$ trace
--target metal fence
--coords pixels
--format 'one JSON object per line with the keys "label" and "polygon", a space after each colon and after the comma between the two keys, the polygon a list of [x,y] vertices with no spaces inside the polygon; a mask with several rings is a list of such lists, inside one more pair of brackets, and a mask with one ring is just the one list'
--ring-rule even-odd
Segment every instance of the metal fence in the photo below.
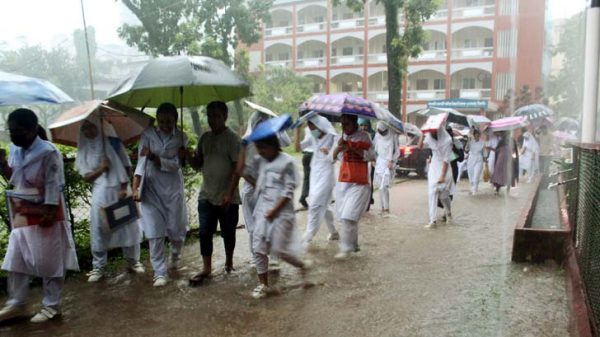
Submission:
{"label": "metal fence", "polygon": [[595,332],[600,325],[600,144],[596,145],[578,145],[573,147],[573,168],[563,174],[563,181],[572,181],[565,184],[565,188],[570,221],[573,226],[573,241],[589,308],[591,312],[591,317]]}

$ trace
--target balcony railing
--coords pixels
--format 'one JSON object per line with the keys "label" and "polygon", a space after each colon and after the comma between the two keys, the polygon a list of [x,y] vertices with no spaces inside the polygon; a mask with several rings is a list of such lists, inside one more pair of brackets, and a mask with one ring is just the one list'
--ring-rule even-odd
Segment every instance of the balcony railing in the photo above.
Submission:
{"label": "balcony railing", "polygon": [[318,32],[322,32],[326,30],[326,24],[322,22],[321,23],[315,22],[317,23],[311,23],[299,25],[297,27],[297,32],[299,33]]}
{"label": "balcony railing", "polygon": [[439,10],[431,16],[429,20],[431,21],[440,20],[446,20],[448,17],[448,9],[441,9]]}
{"label": "balcony railing", "polygon": [[409,90],[407,91],[409,100],[427,100],[444,99],[445,97],[445,89],[440,89],[442,90]]}
{"label": "balcony railing", "polygon": [[276,60],[272,61],[266,61],[265,64],[266,66],[271,67],[289,67],[291,64],[291,60]]}
{"label": "balcony railing", "polygon": [[368,99],[369,99],[373,101],[388,101],[389,99],[389,92],[387,91],[369,91],[368,94]]}
{"label": "balcony railing", "polygon": [[475,99],[490,98],[491,94],[491,89],[481,88],[479,89],[459,89],[459,98],[470,99]]}
{"label": "balcony railing", "polygon": [[331,60],[331,64],[334,65],[349,65],[362,64],[364,59],[363,55],[349,55],[345,56],[340,56],[332,57]]}
{"label": "balcony railing", "polygon": [[484,6],[475,6],[456,8],[453,9],[453,17],[456,18],[472,17],[489,16],[495,16],[495,5],[486,5]]}
{"label": "balcony railing", "polygon": [[321,67],[325,66],[325,58],[305,58],[303,59],[297,59],[296,63],[296,67],[299,68],[308,68]]}
{"label": "balcony railing", "polygon": [[493,47],[477,47],[475,48],[457,48],[453,49],[453,58],[456,59],[481,58],[487,58],[493,56]]}
{"label": "balcony railing", "polygon": [[419,55],[416,60],[420,61],[439,60],[445,60],[447,57],[447,50],[443,49],[444,50],[423,50]]}
{"label": "balcony railing", "polygon": [[385,25],[385,16],[378,16],[376,17],[370,17],[369,20],[369,25],[374,26]]}
{"label": "balcony railing", "polygon": [[287,26],[285,27],[277,27],[265,28],[265,36],[269,37],[272,36],[278,36],[291,35],[292,31],[292,27],[291,26]]}
{"label": "balcony railing", "polygon": [[334,29],[346,29],[359,28],[364,26],[364,18],[357,18],[353,19],[339,20],[331,22],[331,28]]}
{"label": "balcony railing", "polygon": [[387,54],[383,53],[381,54],[369,54],[368,57],[369,63],[376,63],[380,64],[387,63]]}

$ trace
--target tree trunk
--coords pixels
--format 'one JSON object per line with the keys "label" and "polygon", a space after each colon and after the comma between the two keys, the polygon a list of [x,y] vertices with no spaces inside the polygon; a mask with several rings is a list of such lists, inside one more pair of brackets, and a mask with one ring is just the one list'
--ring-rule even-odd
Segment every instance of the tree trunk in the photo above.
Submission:
{"label": "tree trunk", "polygon": [[235,104],[235,108],[238,120],[238,133],[242,133],[244,129],[244,122],[243,111],[243,107],[241,103],[241,100],[237,100],[233,103]]}
{"label": "tree trunk", "polygon": [[401,114],[401,88],[402,84],[400,58],[400,52],[399,41],[400,37],[399,33],[398,14],[398,7],[395,1],[384,1],[386,28],[387,65],[388,71],[388,109],[396,117],[400,118]]}

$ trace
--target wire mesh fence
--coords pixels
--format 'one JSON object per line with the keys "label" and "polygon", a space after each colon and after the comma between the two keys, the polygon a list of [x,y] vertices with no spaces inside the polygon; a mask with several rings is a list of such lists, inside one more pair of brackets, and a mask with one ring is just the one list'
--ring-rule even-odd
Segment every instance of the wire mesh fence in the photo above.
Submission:
{"label": "wire mesh fence", "polygon": [[593,323],[596,328],[600,326],[600,196],[600,146],[574,146],[573,151],[573,169],[563,174],[563,180],[578,178],[575,182],[566,184],[568,211],[571,221],[574,226],[573,231],[574,244],[589,307]]}

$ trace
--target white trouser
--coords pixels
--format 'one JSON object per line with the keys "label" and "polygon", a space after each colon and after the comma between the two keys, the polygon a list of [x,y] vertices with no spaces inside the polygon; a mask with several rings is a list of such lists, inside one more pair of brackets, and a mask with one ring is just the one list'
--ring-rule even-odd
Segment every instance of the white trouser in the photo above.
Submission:
{"label": "white trouser", "polygon": [[307,226],[306,231],[304,237],[304,242],[310,242],[318,232],[320,228],[321,223],[324,218],[330,234],[337,233],[334,223],[334,218],[333,211],[331,208],[331,204],[325,205],[318,205],[310,204],[308,212],[307,221]]}
{"label": "white trouser", "polygon": [[[7,305],[22,306],[26,304],[29,290],[29,286],[32,276],[23,273],[9,272],[8,275],[7,285],[8,289],[8,299],[6,303]],[[64,277],[55,277],[53,278],[43,277],[43,296],[42,303],[44,307],[49,307],[59,310],[61,293],[64,281]]]}
{"label": "white trouser", "polygon": [[389,186],[387,185],[382,185],[381,187],[380,185],[379,192],[380,196],[381,206],[383,210],[389,210]]}
{"label": "white trouser", "polygon": [[[139,262],[140,256],[140,246],[141,245],[137,244],[129,247],[122,247],[122,252],[125,259],[130,267]],[[93,258],[92,263],[94,269],[102,269],[106,266],[108,253],[107,251],[96,252],[92,251]]]}
{"label": "white trouser", "polygon": [[471,192],[477,192],[478,190],[479,182],[480,182],[482,178],[483,168],[483,163],[482,161],[478,161],[469,166],[468,172],[471,188]]}
{"label": "white trouser", "polygon": [[438,199],[444,207],[445,215],[451,215],[451,201],[448,193],[444,193],[440,194],[438,190],[434,188],[429,188],[429,194],[428,192],[429,202],[429,222],[432,223],[436,222],[437,218]]}
{"label": "white trouser", "polygon": [[[154,272],[155,277],[167,275],[167,263],[165,241],[165,237],[161,238],[149,239],[150,258],[151,262]],[[171,251],[171,260],[178,260],[183,245],[183,241],[170,241]]]}
{"label": "white trouser", "polygon": [[358,221],[349,220],[345,219],[341,219],[340,247],[340,251],[348,253],[349,252],[354,252],[358,247]]}
{"label": "white trouser", "polygon": [[[493,174],[495,167],[495,151],[490,151],[488,159],[488,168],[490,173],[490,177],[494,175]],[[490,180],[491,182],[491,177]]]}

